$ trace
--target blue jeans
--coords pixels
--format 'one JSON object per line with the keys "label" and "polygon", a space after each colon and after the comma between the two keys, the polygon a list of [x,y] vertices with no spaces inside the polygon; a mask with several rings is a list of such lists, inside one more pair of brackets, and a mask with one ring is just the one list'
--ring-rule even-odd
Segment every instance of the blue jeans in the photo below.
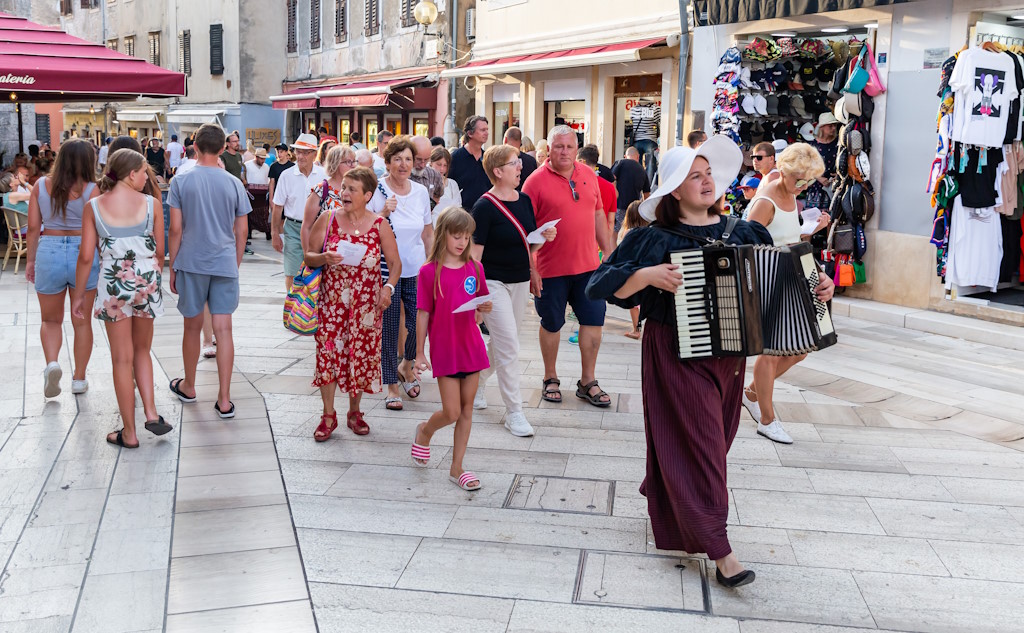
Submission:
{"label": "blue jeans", "polygon": [[[42,235],[39,239],[35,262],[36,277],[35,286],[37,294],[50,295],[58,294],[69,288],[75,288],[77,263],[81,242],[81,236],[62,236]],[[86,290],[94,290],[97,286],[99,271],[99,254],[94,254],[92,267],[86,285]]]}
{"label": "blue jeans", "polygon": [[650,182],[653,188],[657,169],[657,158],[655,154],[659,144],[655,141],[647,139],[641,139],[635,141],[633,145],[640,154],[640,162],[645,168]]}

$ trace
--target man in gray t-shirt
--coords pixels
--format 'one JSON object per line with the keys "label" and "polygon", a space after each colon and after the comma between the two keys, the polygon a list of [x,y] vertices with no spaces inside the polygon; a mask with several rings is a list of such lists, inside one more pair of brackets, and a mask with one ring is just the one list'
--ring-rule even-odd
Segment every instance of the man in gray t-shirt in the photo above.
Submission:
{"label": "man in gray t-shirt", "polygon": [[248,223],[247,215],[252,211],[248,196],[240,181],[218,166],[218,158],[225,145],[224,132],[217,126],[205,124],[197,132],[194,144],[197,154],[197,164],[191,170],[172,179],[168,201],[170,208],[170,290],[179,296],[177,308],[185,319],[182,345],[185,377],[171,380],[170,388],[183,403],[196,402],[195,380],[205,308],[209,306],[214,332],[218,343],[217,356],[219,390],[215,409],[222,418],[235,417],[234,405],[229,398],[233,358],[231,316],[239,302],[239,268],[245,247]]}

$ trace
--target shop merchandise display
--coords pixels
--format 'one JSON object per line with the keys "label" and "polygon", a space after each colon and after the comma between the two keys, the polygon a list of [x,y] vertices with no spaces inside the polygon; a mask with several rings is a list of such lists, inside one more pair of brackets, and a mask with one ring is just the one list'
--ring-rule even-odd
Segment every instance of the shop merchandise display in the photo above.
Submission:
{"label": "shop merchandise display", "polygon": [[1021,96],[1024,91],[1024,48],[1008,48],[996,42],[985,42],[980,46],[962,49],[943,63],[938,94],[941,100],[937,117],[938,138],[936,156],[931,165],[928,187],[935,212],[931,241],[937,248],[936,271],[949,290],[977,287],[981,291],[997,291],[998,284],[1024,278],[1024,260],[1021,255],[1024,211],[1024,147],[1021,143]]}

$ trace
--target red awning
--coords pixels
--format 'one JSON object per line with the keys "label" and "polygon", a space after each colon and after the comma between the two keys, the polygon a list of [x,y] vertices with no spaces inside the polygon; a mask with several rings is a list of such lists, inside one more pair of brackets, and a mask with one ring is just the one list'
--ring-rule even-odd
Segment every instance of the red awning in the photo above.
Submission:
{"label": "red awning", "polygon": [[185,75],[152,65],[144,60],[114,52],[101,45],[76,38],[56,28],[41,25],[0,12],[0,93],[14,93],[19,102],[55,102],[99,99],[112,101],[133,99],[140,96],[153,97],[182,96],[186,94]]}
{"label": "red awning", "polygon": [[605,63],[616,63],[639,60],[639,50],[666,42],[665,37],[578,48],[565,49],[474,61],[462,66],[442,72],[442,77],[462,77],[486,74],[509,73],[586,66]]}
{"label": "red awning", "polygon": [[303,87],[270,98],[275,108],[282,109],[302,109],[315,108],[317,99],[320,107],[340,107],[387,106],[396,100],[395,104],[401,106],[412,97],[394,91],[424,82],[427,78],[424,74],[414,77],[383,79],[371,81],[359,81],[357,77],[350,81],[315,87]]}

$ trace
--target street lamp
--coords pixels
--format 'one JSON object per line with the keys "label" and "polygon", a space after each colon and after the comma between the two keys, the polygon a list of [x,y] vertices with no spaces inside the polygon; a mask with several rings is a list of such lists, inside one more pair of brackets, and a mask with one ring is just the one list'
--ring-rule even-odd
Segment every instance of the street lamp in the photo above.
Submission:
{"label": "street lamp", "polygon": [[414,7],[414,16],[417,22],[424,26],[430,26],[435,22],[438,16],[438,9],[432,0],[422,0]]}

